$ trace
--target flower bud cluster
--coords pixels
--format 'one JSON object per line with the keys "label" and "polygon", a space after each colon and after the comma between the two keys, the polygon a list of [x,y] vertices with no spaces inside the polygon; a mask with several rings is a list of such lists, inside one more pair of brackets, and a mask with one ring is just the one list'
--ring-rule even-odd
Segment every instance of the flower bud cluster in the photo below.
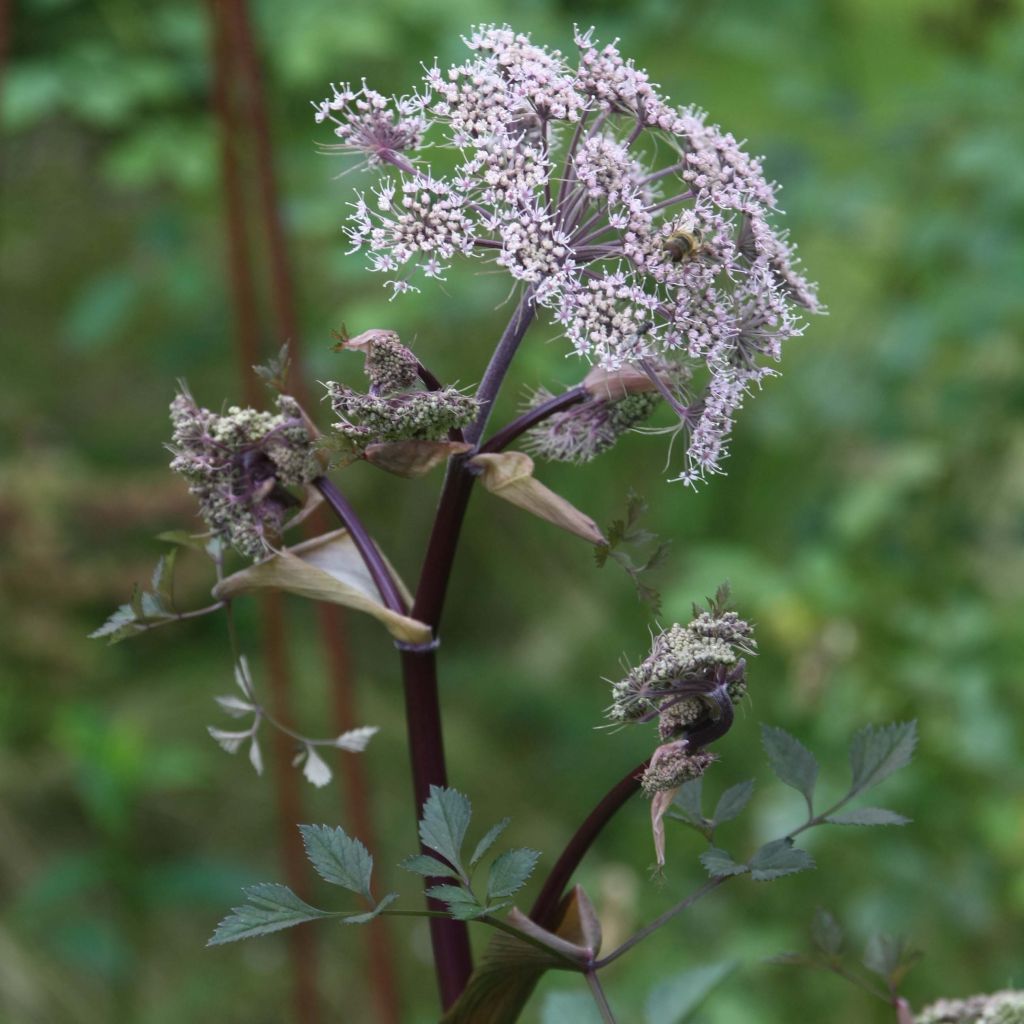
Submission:
{"label": "flower bud cluster", "polygon": [[916,1024],[1024,1024],[1024,990],[1007,990],[988,995],[979,995],[957,1000],[940,1000],[923,1010],[916,1018]]}
{"label": "flower bud cluster", "polygon": [[362,394],[336,382],[328,382],[327,389],[333,411],[340,419],[333,425],[341,435],[362,449],[369,443],[408,440],[443,440],[451,430],[463,427],[476,417],[479,407],[475,398],[451,386],[435,391],[417,391],[394,395]]}
{"label": "flower bud cluster", "polygon": [[401,343],[397,334],[390,331],[373,332],[366,346],[365,372],[370,382],[370,391],[375,394],[388,395],[414,388],[419,377],[419,361],[411,351]]}
{"label": "flower bud cluster", "polygon": [[702,776],[709,766],[717,760],[717,755],[703,751],[689,752],[685,739],[661,745],[655,752],[641,779],[641,787],[646,795],[651,796],[658,792],[673,790],[688,781]]}
{"label": "flower bud cluster", "polygon": [[173,427],[171,468],[187,480],[190,492],[198,498],[200,514],[211,530],[242,554],[255,559],[271,550],[283,527],[288,512],[301,503],[285,488],[305,486],[322,472],[300,406],[287,394],[277,397],[278,414],[233,406],[221,415],[198,406],[184,387],[171,403],[171,418]]}
{"label": "flower bud cluster", "polygon": [[740,653],[753,654],[756,649],[752,627],[734,612],[716,609],[710,612],[702,612],[686,625],[675,624],[655,636],[649,656],[612,687],[613,702],[608,716],[618,722],[643,722],[658,716],[661,739],[666,740],[680,736],[714,713],[705,694],[724,685],[729,700],[735,703],[746,694],[746,664]]}
{"label": "flower bud cluster", "polygon": [[[535,457],[555,461],[585,463],[612,447],[622,435],[649,419],[658,406],[660,396],[653,391],[627,395],[617,400],[590,398],[548,417],[524,436],[524,445]],[[545,388],[535,390],[530,406],[540,405],[554,396]]]}
{"label": "flower bud cluster", "polygon": [[[525,435],[524,442],[531,454],[543,459],[579,463],[585,463],[614,446],[620,437],[650,419],[663,399],[652,382],[647,382],[650,389],[623,393],[622,389],[592,390],[587,399],[547,417]],[[658,359],[653,361],[651,366],[671,393],[679,391],[689,378],[688,368],[681,364]],[[537,407],[554,396],[542,387],[534,392],[529,407]]]}
{"label": "flower bud cluster", "polygon": [[365,394],[332,380],[325,384],[333,412],[339,419],[332,426],[358,452],[371,443],[410,440],[444,440],[450,431],[464,427],[478,415],[479,405],[476,399],[451,386],[434,390],[415,390],[419,381],[419,362],[394,331],[373,330],[341,345],[365,352],[364,370],[371,389]]}

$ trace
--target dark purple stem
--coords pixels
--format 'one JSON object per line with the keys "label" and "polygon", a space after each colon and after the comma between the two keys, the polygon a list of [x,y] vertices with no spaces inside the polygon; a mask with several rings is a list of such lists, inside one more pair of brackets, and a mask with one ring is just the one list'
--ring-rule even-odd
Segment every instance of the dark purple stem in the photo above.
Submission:
{"label": "dark purple stem", "polygon": [[534,299],[534,289],[530,288],[525,292],[504,331],[486,369],[476,394],[480,409],[477,420],[465,430],[466,440],[473,445],[477,444],[484,431],[495,398],[522,339],[533,320],[536,310]]}
{"label": "dark purple stem", "polygon": [[391,572],[372,538],[347,500],[328,478],[321,476],[312,482],[347,529],[380,593],[382,599],[388,608],[401,614],[407,614],[407,607]]}
{"label": "dark purple stem", "polygon": [[[402,650],[402,667],[408,737],[416,811],[418,816],[432,785],[447,786],[435,649]],[[463,456],[450,460],[411,613],[414,618],[429,625],[437,635],[452,566],[474,479]],[[430,926],[433,954],[442,1004],[447,1011],[464,989],[473,967],[466,923],[445,917],[431,917]],[[466,431],[466,441],[475,445],[481,436],[494,401],[509,366],[535,314],[531,290],[526,291],[493,353],[476,394],[481,406],[477,419]],[[442,906],[428,899],[429,908],[443,910]]]}
{"label": "dark purple stem", "polygon": [[547,877],[530,913],[532,919],[544,927],[553,927],[553,919],[563,894],[580,862],[605,826],[618,811],[640,788],[640,778],[649,763],[645,761],[632,769],[604,796],[576,831]]}
{"label": "dark purple stem", "polygon": [[[572,837],[549,874],[531,910],[530,917],[542,926],[552,927],[554,913],[578,865],[603,829],[617,812],[640,787],[640,778],[650,762],[644,762],[632,770],[604,796]],[[720,683],[705,695],[717,705],[718,715],[686,735],[690,749],[695,752],[722,737],[731,727],[734,717],[734,710],[725,685]]]}
{"label": "dark purple stem", "polygon": [[589,394],[584,386],[580,385],[560,395],[554,396],[519,416],[493,435],[479,447],[481,452],[500,452],[524,433],[554,414],[586,400]]}

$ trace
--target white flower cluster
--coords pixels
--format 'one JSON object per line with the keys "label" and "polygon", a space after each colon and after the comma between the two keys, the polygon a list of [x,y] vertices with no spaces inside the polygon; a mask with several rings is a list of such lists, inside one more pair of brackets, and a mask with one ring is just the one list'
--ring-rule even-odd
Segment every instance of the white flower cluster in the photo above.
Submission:
{"label": "white flower cluster", "polygon": [[1024,991],[1007,990],[989,995],[979,995],[957,1000],[941,1000],[924,1009],[916,1018],[917,1024],[1024,1024]]}
{"label": "white flower cluster", "polygon": [[[372,269],[388,274],[395,293],[414,289],[416,272],[439,279],[457,254],[493,260],[531,291],[535,303],[549,309],[576,353],[609,369],[668,355],[693,367],[692,385],[676,410],[690,440],[683,480],[692,483],[720,469],[736,410],[778,361],[783,341],[802,332],[801,310],[821,311],[813,286],[803,276],[785,234],[776,228],[776,190],[757,159],[693,107],[674,107],[641,69],[622,57],[614,43],[599,47],[589,32],[576,32],[577,63],[506,26],[480,26],[465,41],[473,56],[458,66],[428,68],[422,94],[387,102],[377,92],[340,87],[315,107],[317,121],[331,121],[342,148],[359,151],[390,169],[370,197],[359,195],[348,230],[353,248],[367,251]],[[422,161],[421,151],[433,140],[456,152],[454,170],[441,176]]]}

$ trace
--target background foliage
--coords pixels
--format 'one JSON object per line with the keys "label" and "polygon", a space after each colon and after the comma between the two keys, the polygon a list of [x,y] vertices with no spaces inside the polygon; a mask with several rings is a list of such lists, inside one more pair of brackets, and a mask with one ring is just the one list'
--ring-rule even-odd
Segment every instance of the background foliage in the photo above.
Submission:
{"label": "background foliage", "polygon": [[[603,523],[622,513],[631,486],[652,501],[650,526],[676,540],[661,578],[667,622],[727,576],[763,647],[752,671],[751,705],[727,738],[707,784],[712,794],[753,774],[766,784],[752,814],[731,825],[730,849],[747,850],[799,820],[799,797],[768,784],[757,721],[783,726],[816,750],[839,785],[848,735],[865,723],[919,718],[921,752],[882,798],[915,821],[902,831],[818,830],[808,842],[820,870],[764,888],[740,880],[681,918],[608,979],[612,1001],[634,1006],[668,972],[736,956],[741,966],[700,1011],[706,1023],[887,1020],[886,1010],[832,979],[762,964],[762,957],[797,945],[816,904],[831,907],[857,936],[880,928],[908,933],[928,953],[907,984],[913,1002],[1021,984],[1020,937],[1024,906],[1020,667],[1024,653],[1023,427],[1024,227],[1024,18],[1010,0],[644,1],[628,5],[570,0],[337,3],[255,3],[311,379],[337,375],[330,328],[396,327],[442,376],[473,383],[504,316],[502,280],[454,273],[447,288],[393,302],[344,245],[338,229],[356,175],[316,152],[310,106],[331,79],[367,79],[383,91],[412,89],[422,60],[453,58],[470,23],[514,17],[516,27],[568,48],[572,21],[597,24],[679,101],[695,101],[767,159],[807,265],[832,313],[788,349],[783,372],[741,417],[728,475],[697,494],[664,483],[662,442],[636,436],[584,471],[553,466],[541,475]],[[277,877],[271,785],[208,740],[214,695],[231,687],[222,623],[206,620],[110,649],[84,639],[156,560],[152,534],[186,524],[191,503],[165,470],[166,405],[181,374],[205,404],[236,397],[205,6],[172,2],[23,0],[13,13],[13,49],[2,84],[5,155],[2,172],[5,396],[0,413],[0,891],[0,1017],[17,1022],[279,1021],[288,1013],[284,944],[275,938],[208,951],[202,945],[242,884]],[[649,750],[650,735],[594,732],[622,658],[644,654],[649,619],[621,571],[594,568],[587,548],[481,494],[475,498],[448,608],[442,662],[451,779],[489,819],[512,814],[509,841],[555,854],[595,797]],[[415,880],[392,867],[415,843],[396,664],[382,633],[351,623],[362,719],[383,728],[366,755],[374,787],[382,884],[415,898]],[[638,800],[620,817],[581,871],[611,934],[647,919],[702,878],[699,838],[678,827],[671,832],[665,888],[647,882],[651,853],[645,806]],[[415,575],[438,479],[402,483],[356,466],[343,483],[407,578]],[[357,934],[320,926],[322,995],[335,1020],[367,1017]],[[307,606],[291,604],[297,716],[309,734],[329,734],[323,662]],[[426,930],[403,922],[396,930],[409,1021],[433,1020]],[[523,384],[571,382],[579,368],[536,334],[504,402],[510,411]],[[307,821],[345,821],[338,792],[307,790]],[[204,581],[196,575],[183,596],[202,602]],[[565,991],[573,979],[553,977],[543,989]]]}

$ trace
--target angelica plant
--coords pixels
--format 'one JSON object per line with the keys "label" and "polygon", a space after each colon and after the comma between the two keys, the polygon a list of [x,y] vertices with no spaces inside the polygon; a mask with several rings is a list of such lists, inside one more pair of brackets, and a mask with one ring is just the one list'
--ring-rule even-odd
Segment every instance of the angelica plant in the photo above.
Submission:
{"label": "angelica plant", "polygon": [[[644,503],[630,494],[628,511],[607,530],[538,479],[534,459],[587,464],[633,432],[683,438],[672,479],[695,487],[723,470],[733,423],[743,403],[776,373],[785,341],[804,332],[806,314],[823,312],[814,287],[802,273],[761,162],[696,108],[675,106],[618,48],[577,30],[573,59],[505,26],[479,26],[465,40],[470,56],[450,68],[427,67],[421,91],[399,98],[341,83],[314,105],[315,122],[334,131],[326,150],[355,158],[374,179],[356,190],[345,229],[353,252],[361,252],[395,297],[443,279],[460,264],[493,265],[508,277],[515,301],[511,318],[491,348],[469,346],[462,381],[442,382],[396,332],[369,325],[356,336],[338,334],[338,378],[324,383],[330,421],[321,428],[288,392],[282,359],[259,374],[279,392],[276,413],[231,407],[219,414],[198,404],[184,386],[171,405],[173,468],[197,499],[207,535],[167,534],[165,539],[209,556],[215,576],[211,606],[180,612],[173,601],[173,555],[162,561],[151,591],[139,591],[95,634],[117,640],[202,614],[226,614],[240,696],[217,698],[222,712],[249,720],[246,729],[209,731],[229,754],[245,746],[260,771],[259,727],[286,728],[309,781],[325,785],[331,776],[318,750],[328,745],[359,753],[376,731],[370,725],[334,738],[314,739],[289,730],[264,709],[230,614],[235,600],[267,588],[348,607],[377,620],[393,637],[402,671],[420,849],[399,866],[424,878],[426,908],[405,907],[375,886],[373,854],[342,827],[302,825],[308,858],[322,878],[358,897],[355,906],[315,908],[277,882],[252,886],[210,939],[217,945],[323,919],[358,925],[380,915],[428,916],[441,1003],[448,1022],[515,1021],[546,969],[579,973],[605,1022],[616,1019],[599,973],[704,895],[741,876],[764,882],[810,868],[814,861],[795,842],[804,830],[828,824],[900,824],[906,819],[882,809],[843,810],[847,803],[906,763],[914,746],[913,724],[859,732],[851,752],[853,780],[844,799],[824,813],[813,808],[817,760],[782,730],[765,730],[765,749],[778,779],[803,793],[809,816],[789,832],[741,858],[713,844],[700,857],[709,878],[696,891],[616,948],[603,953],[599,912],[573,878],[577,866],[613,815],[637,792],[650,799],[653,850],[659,870],[669,871],[665,826],[674,819],[693,827],[711,844],[719,827],[739,815],[753,791],[750,782],[731,787],[705,818],[698,787],[720,756],[707,748],[727,736],[748,686],[748,659],[756,653],[754,626],[731,607],[724,587],[686,623],[655,624],[647,654],[611,689],[610,724],[652,728],[652,754],[602,797],[554,859],[522,846],[493,853],[509,820],[501,819],[468,849],[471,801],[446,778],[436,657],[449,579],[471,493],[481,488],[593,546],[597,565],[621,565],[654,609],[658,598],[645,576],[664,559],[668,546],[638,526]],[[437,508],[417,584],[407,588],[344,493],[344,477],[362,465],[405,479],[445,467]],[[533,396],[517,417],[489,432],[492,409],[532,326],[560,335],[579,364],[578,384],[558,394],[534,379],[520,382]],[[337,516],[337,530],[294,544],[288,531],[321,503]],[[495,931],[484,959],[472,965],[468,924]],[[528,912],[517,906],[517,895],[538,871],[541,884]]]}

